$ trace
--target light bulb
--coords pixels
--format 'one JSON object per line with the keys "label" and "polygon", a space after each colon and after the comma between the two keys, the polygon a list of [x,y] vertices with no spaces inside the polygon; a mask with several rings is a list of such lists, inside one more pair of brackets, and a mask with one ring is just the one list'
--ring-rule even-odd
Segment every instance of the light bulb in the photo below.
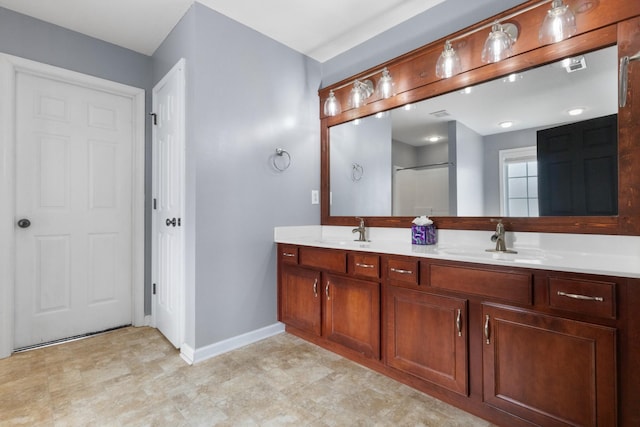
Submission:
{"label": "light bulb", "polygon": [[482,63],[493,63],[498,62],[511,56],[512,54],[512,46],[517,36],[517,28],[512,24],[505,24],[504,26],[498,23],[495,23],[485,43],[481,56]]}
{"label": "light bulb", "polygon": [[461,72],[461,66],[460,59],[456,52],[451,45],[452,44],[447,40],[443,51],[439,57],[436,64],[436,76],[440,78],[449,78]]}
{"label": "light bulb", "polygon": [[335,96],[333,90],[330,90],[329,96],[326,100],[324,104],[324,114],[327,116],[335,116],[341,113],[341,106],[339,100]]}
{"label": "light bulb", "polygon": [[392,78],[389,73],[388,69],[385,67],[382,72],[382,75],[378,83],[376,91],[379,97],[385,99],[389,98],[394,95],[394,83]]}
{"label": "light bulb", "polygon": [[539,42],[542,44],[548,44],[558,42],[566,39],[577,33],[575,16],[568,5],[564,5],[562,0],[554,0],[550,9],[545,16],[544,20],[539,30]]}

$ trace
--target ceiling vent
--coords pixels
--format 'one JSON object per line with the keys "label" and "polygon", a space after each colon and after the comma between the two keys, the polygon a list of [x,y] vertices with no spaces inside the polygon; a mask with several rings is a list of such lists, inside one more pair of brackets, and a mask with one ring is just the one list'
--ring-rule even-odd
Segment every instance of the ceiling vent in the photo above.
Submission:
{"label": "ceiling vent", "polygon": [[582,70],[587,68],[586,61],[583,55],[578,57],[570,58],[565,59],[562,63],[563,66],[568,73],[571,73],[577,71]]}
{"label": "ceiling vent", "polygon": [[429,113],[431,115],[437,118],[447,117],[451,115],[445,110],[440,110],[438,111],[437,111]]}

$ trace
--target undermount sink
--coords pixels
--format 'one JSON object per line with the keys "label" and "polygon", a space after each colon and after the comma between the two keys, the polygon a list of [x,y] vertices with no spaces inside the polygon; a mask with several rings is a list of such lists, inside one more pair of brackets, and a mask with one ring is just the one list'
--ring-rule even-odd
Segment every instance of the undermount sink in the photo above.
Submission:
{"label": "undermount sink", "polygon": [[325,244],[337,245],[347,247],[361,247],[359,248],[369,247],[371,241],[365,241],[347,240],[339,239],[324,238],[317,240],[318,243]]}
{"label": "undermount sink", "polygon": [[455,247],[445,248],[436,248],[436,252],[441,254],[459,256],[467,258],[486,259],[500,260],[517,262],[532,263],[539,263],[543,260],[551,257],[550,255],[541,250],[533,249],[517,249],[517,253],[501,252],[492,250],[487,250],[483,248]]}

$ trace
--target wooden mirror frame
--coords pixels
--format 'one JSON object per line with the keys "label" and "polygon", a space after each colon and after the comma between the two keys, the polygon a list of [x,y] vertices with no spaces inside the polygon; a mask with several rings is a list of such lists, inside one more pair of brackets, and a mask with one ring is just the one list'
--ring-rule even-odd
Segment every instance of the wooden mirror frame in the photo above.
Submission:
{"label": "wooden mirror frame", "polygon": [[[445,41],[488,25],[501,18],[535,5],[538,1],[531,0],[479,23],[375,67],[319,90],[321,127],[321,224],[349,226],[357,224],[353,216],[330,216],[330,177],[329,128],[335,125],[488,81],[512,73],[522,71],[562,59],[618,44],[618,59],[640,52],[640,2],[624,0],[582,0],[564,1],[576,14],[578,33],[569,39],[551,45],[539,46],[538,29],[549,7],[545,4],[504,21],[516,24],[520,31],[512,57],[494,64],[483,64],[480,60],[480,52],[490,29],[473,33],[452,43],[460,57],[463,72],[449,79],[438,79],[435,75],[435,64],[444,47]],[[520,218],[510,217],[504,220],[508,231],[596,234],[640,235],[640,62],[629,63],[627,105],[618,109],[618,216],[581,216]],[[323,114],[323,105],[331,89],[344,107],[354,80],[381,70],[388,67],[396,86],[396,95],[388,99],[378,99],[375,94],[360,108],[345,110],[339,115],[329,117]],[[432,217],[437,227],[444,229],[489,230],[494,227],[489,217],[449,217]],[[365,217],[367,226],[380,227],[410,227],[413,217],[373,217]],[[634,88],[638,93],[634,100]]]}

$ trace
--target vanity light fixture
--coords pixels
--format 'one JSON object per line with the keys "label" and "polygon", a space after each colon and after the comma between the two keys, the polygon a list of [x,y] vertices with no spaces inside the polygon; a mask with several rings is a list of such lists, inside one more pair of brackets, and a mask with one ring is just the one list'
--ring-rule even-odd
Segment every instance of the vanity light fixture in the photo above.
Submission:
{"label": "vanity light fixture", "polygon": [[453,48],[450,41],[446,41],[445,46],[443,51],[439,57],[436,64],[436,76],[440,78],[448,78],[460,73],[461,69],[461,64],[460,59],[457,53]]}
{"label": "vanity light fixture", "polygon": [[370,80],[365,80],[361,81],[356,79],[354,83],[351,91],[349,96],[348,105],[349,108],[357,108],[365,104],[367,99],[374,93],[373,84]]}
{"label": "vanity light fixture", "polygon": [[576,34],[577,30],[575,16],[567,4],[566,6],[562,0],[553,0],[550,9],[545,16],[543,23],[539,30],[539,43],[546,44],[555,43],[566,39]]}
{"label": "vanity light fixture", "polygon": [[395,84],[388,70],[385,66],[383,69],[371,73],[359,78],[352,82],[346,83],[330,90],[329,95],[324,104],[324,114],[327,116],[334,116],[339,115],[342,111],[341,104],[334,92],[349,85],[353,85],[347,102],[348,108],[358,108],[365,104],[368,98],[372,96],[374,92],[374,83],[368,79],[376,74],[382,73],[375,91],[380,99],[386,99],[395,95],[394,89]]}
{"label": "vanity light fixture", "polygon": [[324,104],[324,114],[328,116],[333,116],[337,115],[341,113],[341,106],[340,101],[336,98],[333,90],[330,90],[329,95]]}
{"label": "vanity light fixture", "polygon": [[493,24],[493,25],[490,33],[484,45],[481,55],[481,60],[485,63],[493,63],[498,62],[511,56],[513,53],[512,47],[518,36],[518,31],[516,25],[509,23],[501,24],[497,22]]}
{"label": "vanity light fixture", "polygon": [[446,40],[444,48],[436,63],[436,76],[440,78],[449,78],[463,71],[459,65],[459,58],[452,46],[452,42],[469,36],[490,27],[491,31],[485,43],[481,56],[482,62],[487,63],[496,63],[514,54],[512,48],[518,37],[519,28],[514,24],[505,22],[517,16],[530,11],[542,5],[551,3],[551,7],[547,13],[539,31],[539,40],[542,45],[561,41],[574,35],[577,31],[575,16],[568,6],[564,4],[562,0],[541,0],[521,10],[500,18],[501,23],[497,21],[471,30],[467,32]]}
{"label": "vanity light fixture", "polygon": [[395,84],[386,66],[382,71],[382,75],[378,82],[377,86],[376,91],[379,97],[383,99],[387,99],[394,95],[395,95],[394,88]]}

